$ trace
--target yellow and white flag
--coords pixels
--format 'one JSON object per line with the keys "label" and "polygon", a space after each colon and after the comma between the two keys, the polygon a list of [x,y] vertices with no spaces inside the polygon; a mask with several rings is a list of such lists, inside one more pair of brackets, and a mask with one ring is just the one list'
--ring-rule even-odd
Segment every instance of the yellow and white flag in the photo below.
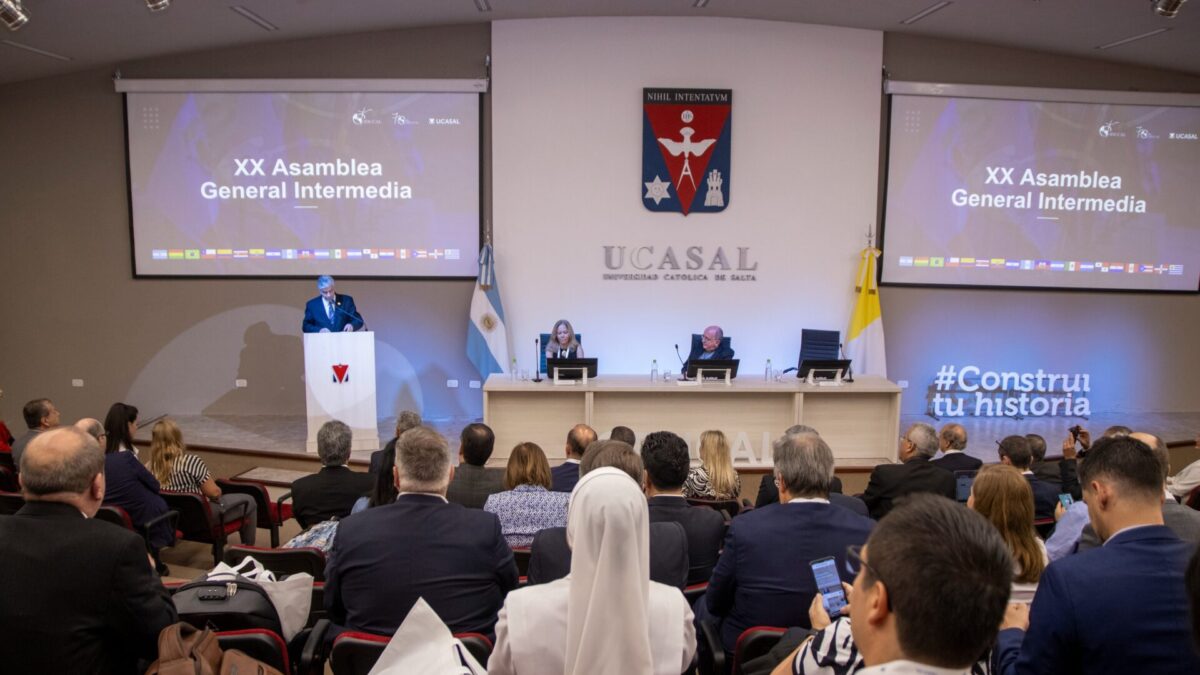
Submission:
{"label": "yellow and white flag", "polygon": [[862,251],[860,264],[856,278],[855,301],[847,334],[846,357],[852,360],[851,368],[854,374],[878,375],[886,378],[886,361],[884,337],[876,276],[876,260],[881,253],[878,248],[868,247]]}

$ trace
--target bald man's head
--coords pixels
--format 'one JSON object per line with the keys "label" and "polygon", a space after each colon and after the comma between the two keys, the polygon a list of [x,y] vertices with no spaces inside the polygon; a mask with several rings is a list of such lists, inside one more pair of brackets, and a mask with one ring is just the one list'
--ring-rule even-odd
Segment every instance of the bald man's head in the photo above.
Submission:
{"label": "bald man's head", "polygon": [[106,433],[103,425],[99,420],[92,418],[84,418],[77,421],[74,425],[74,427],[92,436],[102,447],[104,443],[103,437]]}
{"label": "bald man's head", "polygon": [[[42,499],[75,502],[78,498],[88,503],[94,501],[97,508],[103,497],[103,483],[104,455],[96,440],[86,433],[73,427],[64,427],[42,433],[31,441],[21,458],[19,479],[27,500]],[[88,515],[94,514],[94,507]],[[76,504],[82,507],[86,504]]]}
{"label": "bald man's head", "polygon": [[572,428],[568,434],[566,446],[567,456],[571,458],[580,459],[590,444],[596,441],[598,436],[594,429],[585,424],[578,424]]}

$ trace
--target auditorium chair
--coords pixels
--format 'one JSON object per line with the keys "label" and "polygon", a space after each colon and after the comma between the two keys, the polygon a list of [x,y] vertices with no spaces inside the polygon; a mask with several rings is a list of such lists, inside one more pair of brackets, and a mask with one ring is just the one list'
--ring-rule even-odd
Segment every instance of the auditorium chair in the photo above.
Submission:
{"label": "auditorium chair", "polygon": [[170,509],[178,513],[175,538],[212,544],[214,566],[221,562],[229,534],[239,530],[245,518],[244,516],[223,524],[213,511],[210,501],[200,493],[164,491],[160,492]]}
{"label": "auditorium chair", "polygon": [[224,551],[223,561],[234,567],[248,557],[253,557],[268,570],[279,576],[301,573],[307,573],[313,576],[315,581],[324,581],[326,558],[321,550],[314,548],[292,548],[288,549],[266,548],[238,544],[230,546]]}
{"label": "auditorium chair", "polygon": [[[0,491],[16,493],[20,491],[20,487],[16,470],[10,466],[6,465],[0,465]],[[9,457],[8,453],[0,453],[0,457]],[[9,458],[8,462],[11,462],[11,458]]]}
{"label": "auditorium chair", "polygon": [[1186,497],[1182,501],[1183,505],[1190,507],[1190,508],[1200,510],[1200,486],[1192,489]]}
{"label": "auditorium chair", "polygon": [[0,491],[0,515],[10,515],[14,514],[24,506],[24,499],[22,494],[14,492]]}
{"label": "auditorium chair", "polygon": [[737,499],[720,500],[716,499],[694,498],[687,498],[687,502],[694,507],[707,507],[715,510],[723,514],[727,523],[740,513],[743,507]]}
{"label": "auditorium chair", "polygon": [[[323,618],[312,630],[305,645],[299,670],[299,675],[318,675],[324,672],[326,658],[334,675],[367,675],[380,657],[392,636],[377,635],[363,632],[347,631],[338,635],[327,653],[325,652],[326,634],[331,624]],[[480,664],[485,667],[494,645],[489,638],[479,633],[461,633],[454,635]]]}
{"label": "auditorium chair", "polygon": [[284,504],[285,500],[290,499],[291,493],[286,493],[276,502],[272,502],[266,484],[259,481],[235,478],[215,480],[218,486],[224,493],[245,494],[252,496],[255,501],[257,509],[257,528],[270,530],[271,548],[278,548],[280,544],[279,539],[280,528],[284,522],[293,517],[293,508],[291,504]]}
{"label": "auditorium chair", "polygon": [[1050,537],[1054,530],[1056,521],[1052,516],[1048,518],[1036,519],[1034,521],[1035,529],[1040,537],[1045,541]]}
{"label": "auditorium chair", "polygon": [[512,549],[519,576],[526,577],[531,555],[531,549],[528,547],[518,547]]}
{"label": "auditorium chair", "polygon": [[704,596],[708,586],[708,582],[695,583],[684,588],[683,593],[686,600],[689,606],[694,606],[697,600]]}
{"label": "auditorium chair", "polygon": [[719,631],[710,620],[700,622],[701,634],[697,637],[704,642],[707,648],[698,652],[705,652],[706,658],[701,660],[699,672],[708,675],[743,675],[743,667],[746,662],[766,654],[776,645],[787,629],[780,627],[757,626],[746,629],[738,637],[732,659],[728,660],[721,640]]}
{"label": "auditorium chair", "polygon": [[236,649],[259,661],[285,674],[291,673],[290,662],[287,646],[282,637],[273,631],[262,629],[246,629],[242,630],[216,632],[218,643],[223,650]]}

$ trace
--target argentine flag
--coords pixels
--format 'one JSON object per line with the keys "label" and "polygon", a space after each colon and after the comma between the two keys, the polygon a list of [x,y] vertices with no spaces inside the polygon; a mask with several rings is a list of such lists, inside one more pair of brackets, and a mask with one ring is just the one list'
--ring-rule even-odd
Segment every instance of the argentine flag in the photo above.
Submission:
{"label": "argentine flag", "polygon": [[868,247],[862,251],[860,265],[856,279],[856,300],[851,317],[845,350],[846,358],[852,359],[851,368],[855,374],[877,375],[886,378],[886,364],[885,347],[880,305],[876,280],[876,260],[881,253],[878,248]]}
{"label": "argentine flag", "polygon": [[477,369],[484,381],[493,373],[507,373],[511,359],[499,290],[495,280],[492,245],[486,243],[480,252],[479,275],[471,304],[467,340],[467,356]]}

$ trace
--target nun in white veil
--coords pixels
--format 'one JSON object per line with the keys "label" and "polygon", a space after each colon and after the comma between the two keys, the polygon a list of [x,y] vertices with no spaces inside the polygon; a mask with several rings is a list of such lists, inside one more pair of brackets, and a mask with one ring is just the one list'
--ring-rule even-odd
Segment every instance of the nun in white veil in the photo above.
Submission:
{"label": "nun in white veil", "polygon": [[499,614],[496,630],[496,645],[487,665],[490,675],[678,675],[689,667],[696,648],[692,613],[679,589],[649,581],[648,513],[646,499],[639,487],[625,472],[609,467],[595,469],[582,477],[572,493],[568,515],[567,538],[573,551],[570,574],[563,579],[510,592]]}

